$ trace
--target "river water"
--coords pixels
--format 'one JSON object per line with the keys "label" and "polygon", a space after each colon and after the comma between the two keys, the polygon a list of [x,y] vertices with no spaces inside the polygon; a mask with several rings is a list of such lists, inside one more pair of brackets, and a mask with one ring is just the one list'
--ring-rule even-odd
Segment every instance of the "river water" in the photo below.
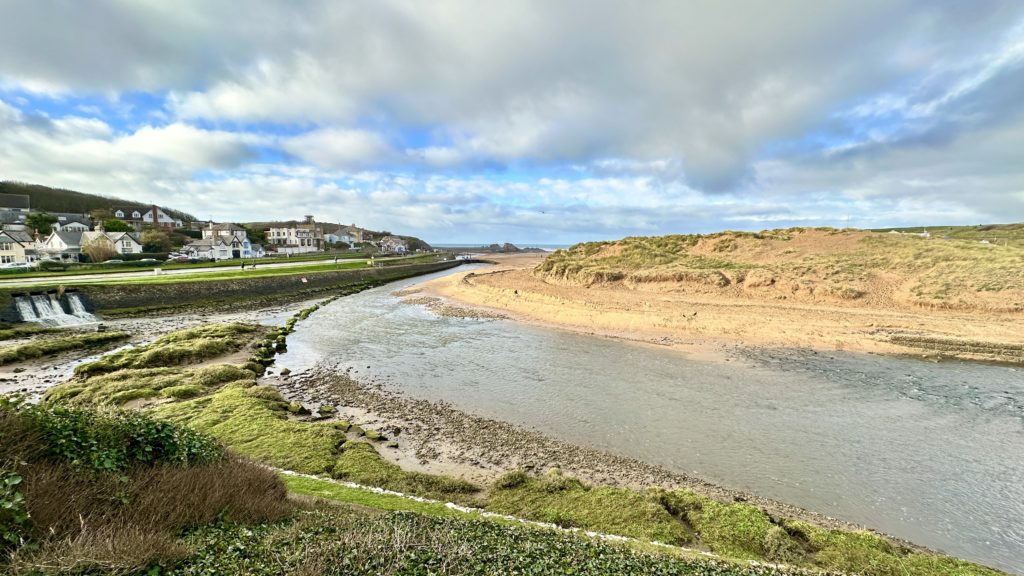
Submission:
{"label": "river water", "polygon": [[412,397],[447,401],[466,411],[535,428],[554,437],[651,462],[731,488],[745,490],[880,530],[945,552],[1024,574],[1024,369],[974,363],[938,363],[851,353],[748,349],[728,361],[696,359],[672,350],[504,321],[438,317],[421,306],[400,304],[391,292],[427,279],[420,277],[341,298],[299,323],[279,364],[297,371],[325,362],[342,370],[350,367]]}

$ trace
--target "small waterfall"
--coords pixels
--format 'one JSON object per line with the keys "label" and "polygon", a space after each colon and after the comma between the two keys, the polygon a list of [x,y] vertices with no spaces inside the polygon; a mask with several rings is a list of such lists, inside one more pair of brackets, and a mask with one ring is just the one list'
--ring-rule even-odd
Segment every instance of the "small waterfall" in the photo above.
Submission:
{"label": "small waterfall", "polygon": [[28,296],[15,296],[14,300],[17,311],[22,320],[28,322],[34,322],[39,321],[31,300]]}
{"label": "small waterfall", "polygon": [[70,305],[73,315],[88,322],[95,322],[99,320],[85,309],[85,305],[78,293],[74,292],[70,292],[65,294]]}
{"label": "small waterfall", "polygon": [[76,293],[66,294],[73,314],[68,314],[64,307],[61,297],[54,293],[48,294],[38,294],[27,296],[16,296],[14,300],[17,311],[21,319],[28,322],[37,322],[50,326],[66,326],[90,323],[98,321],[96,317],[86,311],[80,296]]}

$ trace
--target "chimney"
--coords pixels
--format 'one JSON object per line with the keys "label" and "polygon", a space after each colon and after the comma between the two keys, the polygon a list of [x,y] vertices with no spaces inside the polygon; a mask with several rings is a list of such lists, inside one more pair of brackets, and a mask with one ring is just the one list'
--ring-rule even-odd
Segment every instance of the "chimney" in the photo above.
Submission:
{"label": "chimney", "polygon": [[155,227],[159,225],[158,212],[158,208],[155,204],[151,205],[152,219],[153,226]]}

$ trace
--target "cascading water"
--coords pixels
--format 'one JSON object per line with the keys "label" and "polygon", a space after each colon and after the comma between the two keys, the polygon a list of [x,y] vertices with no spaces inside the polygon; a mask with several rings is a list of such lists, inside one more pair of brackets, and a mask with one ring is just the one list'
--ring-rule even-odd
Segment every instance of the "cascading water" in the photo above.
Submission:
{"label": "cascading water", "polygon": [[31,299],[27,296],[17,296],[14,298],[15,306],[20,317],[23,321],[30,322],[34,322],[39,320],[32,303]]}
{"label": "cascading water", "polygon": [[27,322],[36,322],[51,326],[68,326],[98,322],[97,318],[87,311],[79,294],[71,292],[65,296],[73,314],[67,313],[60,297],[55,293],[24,296],[18,296],[14,298],[15,307],[21,319]]}
{"label": "cascading water", "polygon": [[97,318],[86,310],[85,305],[78,293],[71,292],[66,294],[67,300],[71,308],[73,315],[88,322],[94,322],[99,320]]}

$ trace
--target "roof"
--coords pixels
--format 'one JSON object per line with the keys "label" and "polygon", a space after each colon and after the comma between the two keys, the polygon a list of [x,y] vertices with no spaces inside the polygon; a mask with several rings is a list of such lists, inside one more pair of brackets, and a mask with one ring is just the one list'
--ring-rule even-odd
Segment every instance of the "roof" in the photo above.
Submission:
{"label": "roof", "polygon": [[191,241],[184,246],[186,248],[190,247],[199,248],[207,248],[211,247],[216,243],[222,245],[227,245],[224,238],[220,237],[215,238],[199,239]]}
{"label": "roof", "polygon": [[52,231],[51,237],[55,235],[65,244],[69,246],[75,246],[80,245],[83,233],[85,232],[63,231]]}
{"label": "roof", "polygon": [[245,228],[232,223],[220,223],[206,228],[207,230],[222,231],[245,231]]}
{"label": "roof", "polygon": [[32,243],[34,239],[32,235],[27,232],[23,231],[5,230],[7,231],[3,231],[11,238],[18,242],[23,244],[28,243]]}
{"label": "roof", "polygon": [[28,195],[12,194],[0,194],[0,208],[19,209],[30,209],[30,198]]}
{"label": "roof", "polygon": [[118,210],[122,211],[125,215],[125,217],[130,217],[133,212],[139,212],[141,219],[146,213],[151,211],[151,208],[147,207],[131,206],[117,206],[110,208],[110,214],[115,215]]}
{"label": "roof", "polygon": [[97,238],[102,235],[104,236],[112,242],[117,242],[126,236],[135,242],[139,243],[138,239],[132,234],[128,232],[111,232],[89,231],[81,232],[82,235],[81,240],[84,242],[90,241]]}

